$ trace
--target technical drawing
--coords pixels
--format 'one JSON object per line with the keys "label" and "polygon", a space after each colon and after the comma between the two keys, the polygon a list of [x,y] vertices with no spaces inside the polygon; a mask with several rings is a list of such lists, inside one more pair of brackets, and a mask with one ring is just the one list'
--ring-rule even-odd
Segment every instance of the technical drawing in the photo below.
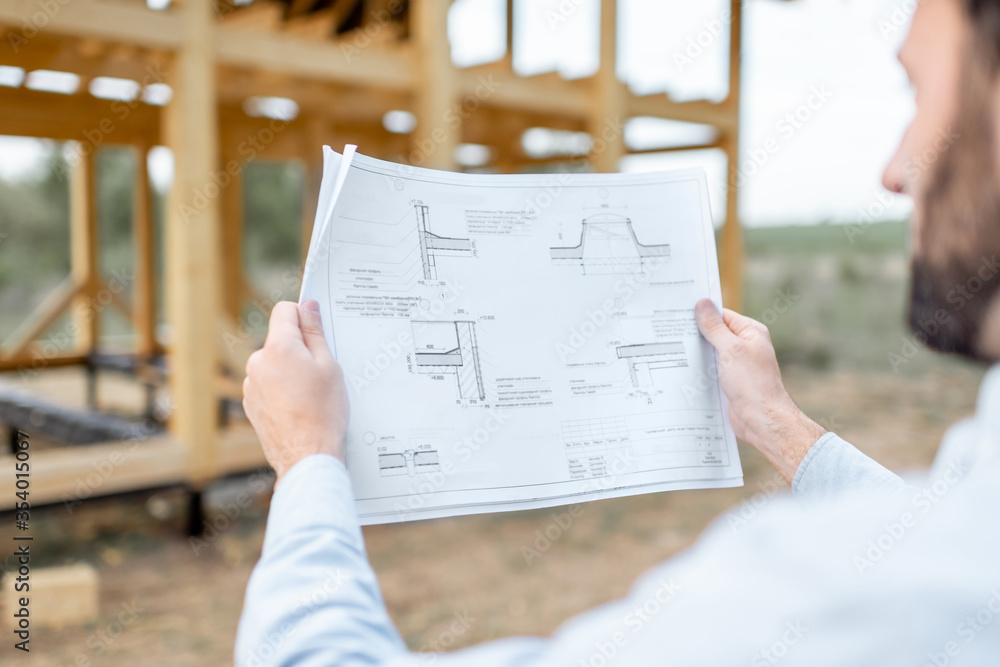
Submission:
{"label": "technical drawing", "polygon": [[430,231],[430,224],[429,207],[418,200],[414,205],[416,213],[424,280],[437,280],[437,255],[448,256],[471,256],[473,251],[472,240],[467,238],[457,238],[440,236]]}
{"label": "technical drawing", "polygon": [[567,247],[550,247],[550,254],[554,265],[572,265],[581,266],[584,274],[616,274],[641,270],[647,262],[655,258],[668,258],[670,254],[670,244],[652,245],[645,245],[639,242],[633,229],[631,219],[614,213],[600,213],[584,219],[579,245]]}
{"label": "technical drawing", "polygon": [[469,321],[413,321],[413,333],[415,353],[415,364],[417,372],[431,374],[455,374],[460,398],[486,400],[480,364],[478,345],[476,339],[475,322]]}
{"label": "technical drawing", "polygon": [[438,450],[420,450],[406,450],[402,452],[384,453],[378,455],[379,472],[382,477],[423,474],[441,471]]}
{"label": "technical drawing", "polygon": [[681,368],[689,366],[683,344],[679,342],[660,342],[621,346],[616,347],[618,358],[628,360],[631,379],[634,387],[644,387],[652,385],[652,371],[671,368]]}

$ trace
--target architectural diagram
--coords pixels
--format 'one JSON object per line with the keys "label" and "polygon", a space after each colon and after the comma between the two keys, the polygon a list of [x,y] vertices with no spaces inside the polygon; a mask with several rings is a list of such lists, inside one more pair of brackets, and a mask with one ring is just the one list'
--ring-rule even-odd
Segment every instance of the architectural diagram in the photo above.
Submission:
{"label": "architectural diagram", "polygon": [[399,452],[382,453],[378,455],[379,474],[383,477],[402,475],[415,475],[441,471],[438,450],[419,449],[417,450],[406,450]]}
{"label": "architectural diagram", "polygon": [[429,374],[452,374],[456,376],[459,398],[485,400],[485,395],[478,346],[476,339],[475,323],[471,321],[412,321],[415,353],[415,365],[417,372]]}
{"label": "architectural diagram", "polygon": [[621,346],[616,347],[618,358],[628,360],[631,379],[634,387],[645,387],[653,384],[652,371],[673,368],[683,368],[688,366],[688,362],[684,347],[681,342],[660,342]]}
{"label": "architectural diagram", "polygon": [[472,256],[473,248],[471,239],[440,236],[430,231],[430,220],[429,207],[418,200],[414,205],[417,220],[418,236],[423,267],[423,278],[429,280],[437,280],[437,256]]}
{"label": "architectural diagram", "polygon": [[631,219],[614,213],[605,212],[584,218],[579,245],[565,247],[550,247],[550,253],[553,264],[581,266],[584,274],[613,274],[634,272],[643,269],[646,263],[654,258],[666,258],[670,256],[670,244],[646,245],[639,242],[633,229]]}

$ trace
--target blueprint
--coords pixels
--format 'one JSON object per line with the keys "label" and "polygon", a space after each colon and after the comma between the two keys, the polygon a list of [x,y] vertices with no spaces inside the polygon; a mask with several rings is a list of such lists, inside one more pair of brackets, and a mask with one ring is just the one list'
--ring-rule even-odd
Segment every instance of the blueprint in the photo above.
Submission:
{"label": "blueprint", "polygon": [[705,296],[722,305],[706,178],[701,170],[638,174],[473,175],[428,170],[366,158],[348,146],[343,155],[324,148],[324,174],[300,298],[319,300],[327,340],[343,369],[351,407],[346,457],[362,524],[544,507],[668,490],[740,486],[742,470],[711,346],[699,335],[692,308]]}

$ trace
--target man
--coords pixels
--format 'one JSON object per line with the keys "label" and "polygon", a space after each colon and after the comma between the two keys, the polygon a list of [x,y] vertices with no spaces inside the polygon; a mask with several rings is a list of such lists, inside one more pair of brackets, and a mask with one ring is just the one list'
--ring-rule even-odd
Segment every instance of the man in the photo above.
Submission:
{"label": "man", "polygon": [[[792,484],[794,498],[776,497],[738,533],[717,521],[691,549],[654,569],[637,582],[629,596],[571,620],[550,638],[512,638],[440,656],[410,654],[387,616],[354,514],[350,482],[342,463],[347,408],[342,376],[325,343],[315,303],[276,305],[266,345],[248,363],[244,405],[278,477],[262,555],[249,584],[235,652],[239,665],[398,665],[431,662],[455,666],[752,665],[1000,665],[1000,367],[990,370],[981,389],[977,415],[950,428],[927,480],[908,484],[802,414],[786,393],[765,326],[702,300],[695,309],[702,333],[718,350],[722,382],[737,435],[760,450]],[[884,176],[884,187],[914,197],[911,324],[917,337],[932,347],[986,361],[1000,361],[1000,303],[996,261],[1000,247],[1000,0],[923,0],[899,56],[916,91],[917,112]]]}

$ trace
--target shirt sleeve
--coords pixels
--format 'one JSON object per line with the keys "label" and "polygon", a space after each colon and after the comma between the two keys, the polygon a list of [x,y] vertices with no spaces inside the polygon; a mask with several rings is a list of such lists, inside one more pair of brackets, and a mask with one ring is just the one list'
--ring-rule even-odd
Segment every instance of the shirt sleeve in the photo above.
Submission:
{"label": "shirt sleeve", "polygon": [[250,577],[236,639],[235,662],[238,667],[360,665],[382,664],[392,657],[406,653],[406,647],[388,615],[374,573],[369,565],[355,511],[351,482],[343,463],[330,455],[313,455],[294,464],[277,487],[271,502],[261,558]]}
{"label": "shirt sleeve", "polygon": [[791,487],[794,495],[801,500],[822,501],[832,499],[845,492],[862,490],[891,494],[905,487],[904,481],[831,431],[819,438],[805,456],[794,476]]}

